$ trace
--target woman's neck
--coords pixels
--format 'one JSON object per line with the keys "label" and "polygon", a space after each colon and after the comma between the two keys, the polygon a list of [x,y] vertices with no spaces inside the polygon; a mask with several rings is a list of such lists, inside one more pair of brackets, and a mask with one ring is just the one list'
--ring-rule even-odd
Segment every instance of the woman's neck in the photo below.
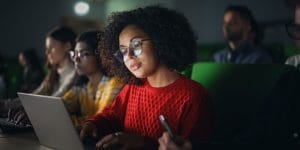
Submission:
{"label": "woman's neck", "polygon": [[58,68],[63,68],[70,63],[71,63],[69,59],[67,58],[65,58],[65,59],[60,62],[59,61]]}
{"label": "woman's neck", "polygon": [[149,83],[152,87],[164,87],[171,84],[177,80],[180,76],[180,74],[174,70],[166,67],[167,66],[163,66],[159,68],[158,69],[152,76],[147,77],[147,79]]}
{"label": "woman's neck", "polygon": [[88,75],[87,76],[89,80],[89,81],[93,87],[97,87],[102,77],[102,73],[101,75],[100,71],[96,72],[92,74]]}

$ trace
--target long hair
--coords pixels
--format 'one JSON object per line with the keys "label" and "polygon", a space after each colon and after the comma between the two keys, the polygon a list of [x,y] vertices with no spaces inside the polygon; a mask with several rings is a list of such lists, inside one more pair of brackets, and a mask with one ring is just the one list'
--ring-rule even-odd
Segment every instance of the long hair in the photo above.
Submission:
{"label": "long hair", "polygon": [[[50,37],[54,39],[63,43],[70,43],[71,47],[70,51],[71,50],[73,50],[75,46],[75,42],[76,36],[75,32],[70,28],[65,26],[60,26],[51,30],[46,36],[46,37]],[[49,62],[49,60],[46,60],[46,66],[48,70],[48,73],[44,80],[44,88],[42,91],[42,93],[46,95],[50,95],[53,92],[54,88],[55,85],[58,84],[59,80],[59,75],[57,71],[58,67],[59,66],[51,65]],[[47,52],[46,53],[47,55]]]}
{"label": "long hair", "polygon": [[32,48],[27,48],[29,49],[26,49],[20,52],[20,53],[24,58],[26,62],[27,67],[31,70],[42,70],[42,65],[40,60],[37,54],[36,49]]}

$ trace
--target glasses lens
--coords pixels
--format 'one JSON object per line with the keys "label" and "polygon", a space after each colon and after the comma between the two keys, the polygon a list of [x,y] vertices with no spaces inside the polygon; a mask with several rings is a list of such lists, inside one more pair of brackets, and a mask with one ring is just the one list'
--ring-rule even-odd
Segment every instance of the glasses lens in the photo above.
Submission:
{"label": "glasses lens", "polygon": [[141,55],[142,51],[142,45],[141,47],[142,43],[141,39],[135,39],[131,42],[130,47],[130,51],[131,51],[133,55],[137,57],[137,56]]}
{"label": "glasses lens", "polygon": [[70,58],[74,59],[75,57],[75,52],[73,51],[69,51]]}
{"label": "glasses lens", "polygon": [[293,23],[291,24],[287,24],[286,27],[287,32],[289,36],[293,39],[300,40],[300,25],[298,25]]}
{"label": "glasses lens", "polygon": [[[119,47],[121,48],[113,54],[117,59],[119,61],[123,63],[124,62],[128,60],[129,54],[130,56],[134,56],[136,57],[140,55],[141,55],[142,51],[142,41],[144,40],[140,39],[133,39],[130,43],[128,49],[123,47]],[[146,40],[148,40],[147,38]]]}

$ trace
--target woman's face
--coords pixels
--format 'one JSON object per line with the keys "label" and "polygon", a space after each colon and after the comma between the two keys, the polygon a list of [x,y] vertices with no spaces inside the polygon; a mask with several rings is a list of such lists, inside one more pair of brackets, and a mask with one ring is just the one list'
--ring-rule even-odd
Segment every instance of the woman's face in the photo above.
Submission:
{"label": "woman's face", "polygon": [[[146,78],[153,75],[157,70],[159,64],[154,52],[155,51],[152,43],[151,40],[147,34],[142,30],[136,26],[132,25],[129,25],[123,29],[119,36],[119,45],[121,52],[123,55],[125,65],[129,70],[132,74],[138,78]],[[136,50],[140,52],[137,52],[137,53],[131,50]]]}
{"label": "woman's face", "polygon": [[45,45],[46,49],[46,53],[47,57],[48,60],[51,65],[58,65],[64,61],[66,58],[67,60],[69,56],[70,44],[68,43],[63,43],[50,37],[47,37],[46,40]]}
{"label": "woman's face", "polygon": [[94,53],[94,50],[89,49],[89,48],[85,42],[77,42],[75,48],[75,53],[74,58],[75,66],[76,70],[79,75],[89,75],[94,73],[98,71],[99,71],[99,66],[98,68],[96,57]]}

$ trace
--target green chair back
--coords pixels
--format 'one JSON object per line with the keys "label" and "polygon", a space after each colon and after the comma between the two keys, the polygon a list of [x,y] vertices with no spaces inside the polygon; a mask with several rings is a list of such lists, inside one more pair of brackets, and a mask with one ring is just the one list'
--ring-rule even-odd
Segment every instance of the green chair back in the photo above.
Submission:
{"label": "green chair back", "polygon": [[266,98],[282,74],[287,71],[293,69],[293,67],[284,65],[274,64],[227,64],[205,63],[197,63],[193,65],[191,76],[192,79],[200,83],[208,89],[213,100],[215,115],[215,131],[214,142],[229,142],[233,140],[238,133],[248,126],[255,115],[266,99]]}

